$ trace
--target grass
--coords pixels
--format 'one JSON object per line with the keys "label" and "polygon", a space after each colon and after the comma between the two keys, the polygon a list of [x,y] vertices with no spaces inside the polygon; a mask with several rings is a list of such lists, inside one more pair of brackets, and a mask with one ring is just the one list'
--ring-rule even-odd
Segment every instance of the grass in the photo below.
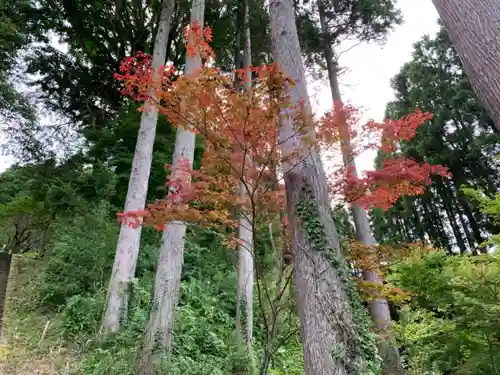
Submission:
{"label": "grass", "polygon": [[62,345],[60,320],[57,315],[48,317],[34,311],[28,307],[33,305],[29,299],[30,292],[37,284],[37,276],[42,273],[39,268],[40,264],[33,255],[17,255],[13,257],[11,273],[8,286],[4,320],[4,338],[0,346],[0,374],[5,375],[66,375],[75,374],[78,352],[73,349],[69,349]]}

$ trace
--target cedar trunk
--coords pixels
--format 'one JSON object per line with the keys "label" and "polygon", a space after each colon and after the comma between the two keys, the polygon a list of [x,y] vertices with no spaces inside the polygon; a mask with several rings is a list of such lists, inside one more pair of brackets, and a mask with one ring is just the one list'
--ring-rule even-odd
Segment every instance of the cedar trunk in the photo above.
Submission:
{"label": "cedar trunk", "polygon": [[475,91],[493,120],[496,132],[500,132],[500,20],[500,2],[496,0],[433,0],[434,4],[454,46],[464,66],[464,70],[468,76]]}
{"label": "cedar trunk", "polygon": [[[238,272],[236,318],[236,322],[237,328],[241,330],[241,306],[245,306],[246,318],[246,330],[245,334],[246,338],[247,351],[250,359],[252,355],[253,327],[253,295],[254,273],[253,218],[249,210],[240,214],[238,235],[239,239],[238,252]],[[251,65],[251,45],[249,21],[249,7],[248,0],[243,0],[243,34],[244,38],[243,47],[243,65],[246,70],[246,79],[244,82],[244,88],[247,92],[251,89],[252,85],[250,65]],[[243,182],[240,185],[239,194],[248,201],[250,201],[247,188]],[[246,162],[251,163],[249,156]]]}
{"label": "cedar trunk", "polygon": [[[379,354],[383,361],[383,373],[389,375],[398,375],[403,374],[403,369],[398,350],[391,334],[391,319],[389,306],[386,298],[373,298],[369,304],[370,315],[375,329],[379,335],[377,345]],[[338,78],[338,70],[332,47],[326,37],[327,33],[327,28],[323,6],[320,0],[319,7],[320,21],[322,32],[324,36],[323,41],[324,52],[327,65],[329,79],[332,96],[334,103],[340,103],[342,102]],[[371,231],[368,216],[365,210],[358,205],[352,203],[351,211],[355,224],[357,240],[365,245],[370,246],[375,245],[376,243]],[[356,177],[358,176],[354,153],[351,141],[347,122],[339,122],[339,131],[342,155],[344,166]],[[363,272],[363,279],[367,281],[382,285],[383,281],[376,270],[367,270]]]}
{"label": "cedar trunk", "polygon": [[[348,375],[348,360],[332,353],[339,348],[353,348],[356,335],[352,312],[349,302],[344,290],[340,269],[334,266],[323,251],[316,251],[307,238],[304,218],[299,217],[295,207],[302,201],[313,201],[317,208],[317,217],[323,227],[327,244],[334,257],[343,263],[338,234],[332,218],[325,173],[318,152],[309,153],[305,152],[301,161],[295,168],[284,166],[287,207],[294,259],[294,279],[297,304],[301,325],[301,338],[304,349],[305,375]],[[295,85],[288,90],[292,103],[297,104],[304,99],[306,110],[311,111],[306,87],[305,72],[299,45],[292,0],[270,0],[271,35],[273,55],[283,71],[295,81]],[[296,149],[304,142],[297,133],[292,118],[284,114],[280,124],[279,134],[281,150],[286,153]]]}
{"label": "cedar trunk", "polygon": [[[139,252],[141,232],[141,227],[134,228],[122,223],[120,230],[112,273],[108,290],[107,301],[101,325],[101,333],[104,337],[109,333],[118,331],[126,311],[129,294],[129,284],[135,274],[136,265]],[[124,211],[139,210],[144,209],[145,206],[152,160],[158,114],[152,104],[142,115],[132,165]],[[175,0],[165,0],[161,11],[158,30],[155,41],[152,63],[153,68],[157,71],[159,67],[165,63],[168,38]]]}
{"label": "cedar trunk", "polygon": [[10,253],[0,252],[0,343],[3,338],[3,317],[5,302],[6,300],[7,288],[11,264],[12,255]]}
{"label": "cedar trunk", "polygon": [[[175,314],[179,299],[179,293],[186,233],[186,223],[178,221],[172,221],[167,224],[164,231],[158,266],[156,272],[152,305],[144,339],[144,346],[141,356],[141,370],[143,374],[154,374],[157,366],[161,364],[162,358],[169,354],[172,344]],[[179,168],[183,160],[188,160],[192,168],[193,163],[195,144],[195,132],[179,127],[177,131],[172,165],[174,171]],[[193,0],[191,11],[191,24],[198,23],[203,27],[205,4],[205,0]],[[185,74],[192,74],[201,68],[201,59],[199,54],[193,56],[187,56]]]}

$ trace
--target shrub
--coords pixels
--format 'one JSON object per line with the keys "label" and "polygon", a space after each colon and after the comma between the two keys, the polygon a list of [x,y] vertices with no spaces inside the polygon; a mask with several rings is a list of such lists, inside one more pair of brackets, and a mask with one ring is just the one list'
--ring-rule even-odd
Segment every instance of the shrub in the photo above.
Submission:
{"label": "shrub", "polygon": [[45,255],[46,270],[38,292],[38,307],[44,310],[58,310],[67,305],[71,297],[76,304],[74,297],[78,295],[85,296],[97,293],[108,281],[113,260],[118,230],[118,225],[109,218],[109,206],[101,204],[89,213],[66,221],[57,222],[55,226],[55,236],[50,247]]}

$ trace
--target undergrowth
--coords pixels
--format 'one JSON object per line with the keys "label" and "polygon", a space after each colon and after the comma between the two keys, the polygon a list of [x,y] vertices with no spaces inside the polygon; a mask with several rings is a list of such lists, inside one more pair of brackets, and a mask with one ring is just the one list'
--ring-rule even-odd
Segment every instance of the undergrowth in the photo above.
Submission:
{"label": "undergrowth", "polygon": [[[5,375],[136,375],[136,364],[147,316],[157,256],[158,232],[145,230],[130,302],[127,320],[122,331],[103,342],[98,341],[98,333],[116,242],[118,227],[110,214],[112,210],[104,204],[88,214],[54,224],[54,237],[42,259],[33,253],[14,256],[6,304],[5,331],[6,342],[0,346],[0,374]],[[181,295],[171,361],[165,364],[164,374],[212,375],[233,373],[238,368],[245,368],[246,357],[234,338],[235,295],[236,275],[235,270],[236,254],[222,246],[217,235],[207,231],[191,229],[187,244],[181,287]],[[294,337],[276,353],[276,362],[280,366],[269,371],[268,375],[300,375],[302,370],[300,345],[298,337]],[[259,355],[261,345],[258,338],[263,336],[259,320],[256,318],[255,337],[255,356]]]}

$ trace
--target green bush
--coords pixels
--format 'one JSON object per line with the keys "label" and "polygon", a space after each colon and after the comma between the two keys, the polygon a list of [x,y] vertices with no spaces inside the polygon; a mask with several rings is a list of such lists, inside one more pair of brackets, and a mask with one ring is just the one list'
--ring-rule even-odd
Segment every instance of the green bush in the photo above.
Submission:
{"label": "green bush", "polygon": [[404,354],[411,374],[424,373],[448,373],[468,375],[497,374],[500,367],[500,334],[500,307],[498,303],[500,299],[500,257],[496,255],[466,256],[447,256],[443,253],[437,252],[414,258],[394,266],[390,281],[402,288],[415,294],[411,304],[400,311],[401,319],[395,327],[404,348]]}
{"label": "green bush", "polygon": [[46,267],[42,283],[39,288],[37,306],[43,310],[59,310],[67,304],[70,298],[74,299],[76,295],[86,296],[96,293],[108,282],[111,268],[113,262],[118,230],[118,225],[109,218],[109,207],[103,204],[84,216],[80,216],[70,220],[57,222],[55,226],[55,237],[45,256]]}
{"label": "green bush", "polygon": [[73,340],[84,334],[95,333],[99,326],[99,321],[103,310],[105,294],[101,291],[94,294],[77,294],[69,298],[63,312],[63,337],[67,340]]}
{"label": "green bush", "polygon": [[[131,296],[126,320],[121,331],[101,343],[97,338],[114,256],[119,227],[113,217],[113,210],[108,204],[101,204],[81,215],[55,222],[53,228],[54,235],[43,258],[34,259],[23,273],[31,279],[29,289],[31,309],[28,313],[40,316],[42,322],[51,321],[51,326],[47,335],[71,350],[75,357],[75,375],[135,375],[137,359],[142,343],[142,337],[147,320],[161,234],[154,229],[144,228],[135,279],[131,285]],[[235,333],[236,252],[222,246],[220,234],[212,231],[190,228],[188,232],[181,286],[181,296],[174,335],[173,355],[165,364],[163,373],[171,375],[181,374],[200,375],[230,374],[235,373],[247,374],[251,362]],[[290,338],[276,354],[270,374],[284,374],[297,375],[301,373],[301,348],[297,334]],[[255,325],[254,362],[258,365],[264,333],[258,309],[255,313]],[[36,347],[40,331],[32,339]]]}

